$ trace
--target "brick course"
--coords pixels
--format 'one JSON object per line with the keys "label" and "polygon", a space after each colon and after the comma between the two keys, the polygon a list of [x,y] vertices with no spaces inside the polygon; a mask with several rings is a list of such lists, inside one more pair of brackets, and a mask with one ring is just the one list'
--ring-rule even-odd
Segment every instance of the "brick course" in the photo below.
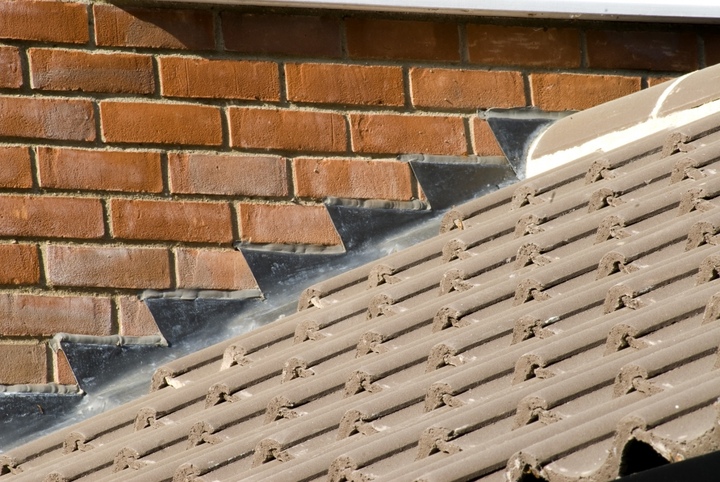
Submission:
{"label": "brick course", "polygon": [[60,140],[93,141],[96,137],[93,108],[90,101],[81,99],[21,97],[0,96],[0,137],[16,137]]}
{"label": "brick course", "polygon": [[91,53],[75,50],[53,49],[29,49],[28,53],[30,64],[31,84],[34,89],[61,91],[73,91],[146,94],[153,93],[155,89],[151,56],[119,53]]}
{"label": "brick course", "polygon": [[475,118],[472,122],[472,140],[474,153],[479,156],[503,156],[503,153],[486,120]]}
{"label": "brick course", "polygon": [[632,93],[641,90],[640,77],[628,77],[609,75],[561,74],[532,74],[530,77],[533,105],[549,111],[576,110],[586,109]]}
{"label": "brick course", "polygon": [[37,246],[25,244],[2,244],[0,247],[0,265],[2,268],[0,271],[0,285],[26,285],[35,284],[40,281],[40,276],[39,259]]}
{"label": "brick course", "polygon": [[239,222],[241,233],[241,239],[247,242],[262,243],[329,245],[339,245],[341,241],[325,208],[321,206],[251,204],[250,204],[240,204],[239,209]]}
{"label": "brick course", "polygon": [[214,251],[196,249],[178,248],[175,253],[177,280],[178,288],[221,290],[238,290],[256,288],[257,285],[248,265],[241,253],[236,251]]}
{"label": "brick course", "polygon": [[78,3],[22,0],[24,1],[2,0],[0,4],[0,38],[37,41],[80,44],[85,43],[89,40],[89,32],[87,10],[87,5]]}
{"label": "brick course", "polygon": [[611,69],[626,69],[660,71],[691,71],[699,68],[697,42],[695,35],[690,32],[634,31],[589,30],[587,34],[588,65],[592,68]]}
{"label": "brick course", "polygon": [[102,247],[49,245],[44,252],[48,283],[55,286],[151,289],[166,289],[171,287],[169,256],[167,249],[158,248]]}
{"label": "brick course", "polygon": [[0,63],[3,67],[0,71],[0,88],[18,88],[22,86],[23,81],[22,76],[20,55],[18,48],[9,46],[0,46]]}
{"label": "brick course", "polygon": [[135,297],[125,296],[120,296],[117,301],[118,305],[120,334],[124,336],[142,336],[155,335],[160,333],[158,328],[150,311],[145,303]]}
{"label": "brick course", "polygon": [[2,293],[0,297],[0,331],[5,336],[51,336],[56,333],[62,332],[101,336],[109,335],[111,331],[111,304],[109,298],[88,296],[56,296],[13,294]]}
{"label": "brick course", "polygon": [[41,384],[47,382],[47,361],[46,346],[37,344],[18,344],[14,345],[4,344],[0,344],[0,384],[5,384],[9,385],[18,384]]}
{"label": "brick course", "polygon": [[29,148],[17,146],[0,147],[0,165],[3,167],[0,170],[0,188],[29,188],[33,185],[30,154]]}
{"label": "brick course", "polygon": [[101,204],[98,199],[62,197],[18,196],[0,196],[0,236],[8,237],[34,237],[95,239],[104,236],[103,214]]}
{"label": "brick course", "polygon": [[285,159],[277,156],[254,156],[171,153],[169,157],[170,189],[172,193],[231,195],[242,196],[283,197],[289,194]]}
{"label": "brick course", "polygon": [[160,153],[154,152],[122,151],[109,151],[42,147],[37,149],[37,157],[40,186],[44,188],[136,192],[161,192],[163,188]]}

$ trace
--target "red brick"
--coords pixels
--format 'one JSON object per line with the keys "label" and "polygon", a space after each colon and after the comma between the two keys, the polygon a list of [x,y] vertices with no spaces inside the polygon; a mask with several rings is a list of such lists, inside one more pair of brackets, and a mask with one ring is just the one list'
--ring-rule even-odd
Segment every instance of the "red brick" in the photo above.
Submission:
{"label": "red brick", "polygon": [[2,69],[0,69],[0,88],[17,88],[21,87],[23,82],[22,77],[19,49],[15,47],[7,46],[0,46],[0,65],[2,65]]}
{"label": "red brick", "polygon": [[703,37],[705,56],[705,65],[709,66],[714,65],[720,62],[720,34],[704,34]]}
{"label": "red brick", "polygon": [[0,270],[0,285],[11,285],[34,284],[38,283],[40,278],[39,260],[37,247],[35,245],[15,244],[4,244],[0,246],[0,266],[2,266],[2,270]]}
{"label": "red brick", "polygon": [[95,124],[92,103],[86,100],[72,99],[14,97],[0,96],[0,136],[38,138],[65,140],[92,141],[96,139]]}
{"label": "red brick", "polygon": [[0,166],[3,166],[0,170],[0,187],[7,188],[31,188],[33,184],[31,166],[30,151],[28,147],[0,147]]}
{"label": "red brick", "polygon": [[353,58],[430,60],[439,61],[460,61],[460,55],[458,26],[454,23],[363,18],[351,18],[346,20],[348,53]]}
{"label": "red brick", "polygon": [[409,200],[413,198],[412,183],[412,175],[408,164],[403,162],[387,161],[303,158],[293,160],[294,173],[297,195],[302,197],[323,198],[330,196],[336,197],[362,199],[378,199]]}
{"label": "red brick", "polygon": [[62,350],[58,350],[54,352],[55,360],[55,375],[57,383],[67,385],[73,385],[77,384],[77,381],[67,358]]}
{"label": "red brick", "polygon": [[89,40],[87,8],[85,4],[44,1],[25,1],[2,0],[0,4],[0,38],[67,43],[85,43]]}
{"label": "red brick", "polygon": [[40,186],[45,188],[135,192],[160,192],[163,190],[160,153],[154,152],[82,150],[78,149],[37,147],[37,157]]}
{"label": "red brick", "polygon": [[21,196],[0,196],[0,236],[27,237],[76,238],[88,239],[99,238],[104,235],[103,215],[101,203],[98,199],[58,197]]}
{"label": "red brick", "polygon": [[56,296],[13,294],[0,294],[0,331],[5,336],[49,336],[62,332],[101,336],[109,335],[111,331],[111,304],[108,298],[85,296]]}
{"label": "red brick", "polygon": [[433,107],[447,109],[472,109],[498,107],[518,107],[526,105],[522,75],[518,72],[486,71],[458,70],[427,68],[413,68],[410,72],[410,77],[412,101],[415,106],[422,107]]}
{"label": "red brick", "polygon": [[138,239],[218,243],[229,243],[233,240],[230,210],[229,205],[224,203],[188,202],[137,200],[114,199],[111,203],[111,220],[114,237],[122,239]]}
{"label": "red brick", "polygon": [[175,97],[220,98],[276,101],[280,99],[279,73],[277,64],[269,62],[223,60],[211,60],[199,58],[175,57],[160,57],[159,62],[160,76],[163,96]]}
{"label": "red brick", "polygon": [[116,53],[92,53],[75,50],[49,49],[29,49],[31,84],[34,89],[71,91],[150,94],[154,92],[155,87],[154,83],[152,58],[147,55]]}
{"label": "red brick", "polygon": [[165,289],[170,287],[170,267],[168,250],[161,248],[101,247],[48,245],[45,251],[45,262],[48,284],[55,286],[123,288],[149,289]]}
{"label": "red brick", "polygon": [[172,193],[250,196],[281,197],[289,195],[286,165],[284,158],[273,156],[249,156],[204,154],[170,153],[169,160],[170,189]]}
{"label": "red brick", "polygon": [[191,145],[220,145],[222,141],[221,116],[219,108],[214,107],[190,104],[173,104],[142,102],[127,102],[105,101],[100,104],[103,136],[107,142],[134,143],[182,144]]}
{"label": "red brick", "polygon": [[330,64],[317,64],[304,63],[300,64],[289,64],[285,67],[288,97],[290,101],[321,103],[400,106],[404,105],[403,75],[401,67],[385,66],[369,66]]}
{"label": "red brick", "polygon": [[469,58],[470,62],[492,65],[503,65],[564,68],[580,67],[581,62],[581,55],[580,34],[579,30],[571,28],[547,28],[492,25],[467,25],[467,33]]}
{"label": "red brick", "polygon": [[487,121],[479,118],[473,118],[472,124],[473,146],[474,153],[479,156],[503,156],[504,154],[490,128]]}
{"label": "red brick", "polygon": [[291,244],[338,245],[341,241],[324,206],[249,204],[241,204],[239,208],[239,224],[241,228],[241,239],[247,242],[264,244],[268,243]]}
{"label": "red brick", "polygon": [[387,115],[357,114],[351,116],[352,147],[354,152],[397,154],[420,153],[447,155],[467,155],[467,142],[465,136],[465,130],[462,119],[458,117],[434,116]]}
{"label": "red brick", "polygon": [[209,250],[178,248],[176,252],[176,262],[177,284],[178,288],[224,290],[237,290],[257,288],[257,284],[247,263],[241,253],[233,250]]}
{"label": "red brick", "polygon": [[550,73],[548,74],[532,74],[530,77],[533,105],[549,111],[582,110],[595,106],[640,90],[641,86],[639,77],[628,77],[608,75],[558,74]]}
{"label": "red brick", "polygon": [[340,20],[326,17],[239,13],[226,11],[221,13],[221,19],[225,49],[249,54],[282,55],[307,57],[338,58],[342,56]]}
{"label": "red brick", "polygon": [[118,301],[120,326],[120,334],[126,336],[142,336],[155,335],[161,333],[158,328],[150,311],[145,303],[135,297],[119,297]]}
{"label": "red brick", "polygon": [[3,343],[0,347],[0,384],[8,385],[19,384],[40,384],[47,383],[47,363],[46,346],[38,344],[15,344],[11,345]]}
{"label": "red brick", "polygon": [[693,32],[663,31],[618,31],[590,30],[586,33],[587,43],[588,66],[592,68],[611,69],[622,69],[685,72],[695,70],[699,67],[696,36]]}
{"label": "red brick", "polygon": [[231,146],[243,148],[272,149],[280,149],[298,151],[337,152],[346,151],[346,130],[344,118],[340,114],[308,111],[246,108],[230,107],[229,115]]}
{"label": "red brick", "polygon": [[183,10],[175,8],[155,9],[126,7],[122,8],[110,5],[95,4],[93,8],[95,19],[95,35],[97,44],[101,46],[115,46],[205,50],[215,49],[213,18],[210,10]]}
{"label": "red brick", "polygon": [[647,79],[648,87],[651,87],[670,81],[674,80],[678,77],[662,76],[660,77],[650,77]]}

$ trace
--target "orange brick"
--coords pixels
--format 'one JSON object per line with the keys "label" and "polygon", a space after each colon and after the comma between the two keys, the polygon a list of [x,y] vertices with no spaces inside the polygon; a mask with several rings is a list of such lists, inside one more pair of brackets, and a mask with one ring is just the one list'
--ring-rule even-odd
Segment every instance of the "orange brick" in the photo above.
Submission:
{"label": "orange brick", "polygon": [[166,104],[162,103],[105,101],[100,104],[103,136],[107,142],[136,143],[181,144],[190,145],[220,145],[222,141],[221,117],[219,108],[192,104]]}
{"label": "orange brick", "polygon": [[48,284],[56,286],[123,288],[149,289],[147,288],[165,289],[170,287],[170,274],[169,255],[168,250],[161,248],[101,247],[48,245],[44,254]]}
{"label": "orange brick", "polygon": [[462,119],[458,117],[432,116],[415,116],[390,114],[386,115],[358,114],[351,116],[351,130],[353,151],[358,152],[394,154],[422,153],[448,155],[467,155],[467,142],[465,136],[465,130]]}
{"label": "orange brick", "polygon": [[4,244],[0,246],[0,266],[2,266],[2,270],[0,270],[0,285],[13,285],[34,284],[38,283],[40,278],[39,259],[37,246],[33,245],[17,244]]}
{"label": "orange brick", "polygon": [[33,88],[47,90],[75,91],[148,94],[154,92],[153,66],[151,57],[147,55],[116,53],[91,53],[75,50],[51,49],[29,49],[31,84]]}
{"label": "orange brick", "polygon": [[401,68],[392,66],[369,66],[330,64],[317,64],[304,63],[300,64],[287,64],[285,68],[288,94],[288,100],[302,102],[400,106],[404,104],[403,75]]}
{"label": "orange brick", "polygon": [[695,70],[699,67],[696,35],[689,31],[620,31],[590,30],[586,32],[587,46],[588,66],[592,68],[609,69],[621,69],[686,72]]}
{"label": "orange brick", "polygon": [[34,336],[43,335],[48,336],[62,332],[100,336],[109,335],[111,331],[111,306],[109,298],[86,296],[58,296],[11,294],[0,294],[0,331],[5,336]]}
{"label": "orange brick", "polygon": [[247,263],[241,253],[233,250],[210,250],[180,248],[176,249],[176,262],[177,284],[178,288],[224,290],[239,290],[256,288],[257,284]]}
{"label": "orange brick", "polygon": [[344,118],[340,114],[305,111],[230,107],[229,115],[231,146],[243,148],[272,149],[283,149],[297,151],[337,152],[346,150],[346,130]]}
{"label": "orange brick", "polygon": [[114,238],[123,239],[137,239],[217,243],[230,243],[233,239],[229,204],[222,203],[160,201],[113,199],[111,203],[111,220]]}
{"label": "orange brick", "polygon": [[411,200],[413,196],[412,187],[412,175],[408,164],[403,162],[359,160],[298,158],[293,161],[296,190],[296,194],[301,197],[324,198],[329,196],[346,198],[365,199]]}
{"label": "orange brick", "polygon": [[0,384],[8,385],[19,384],[40,384],[47,383],[47,361],[46,346],[37,344],[32,345],[26,344],[9,345],[3,343],[0,347]]}
{"label": "orange brick", "polygon": [[0,38],[67,43],[85,43],[89,40],[87,8],[86,4],[43,1],[34,1],[26,0],[22,1],[2,0],[0,4]]}
{"label": "orange brick", "polygon": [[676,79],[676,77],[662,76],[660,77],[650,77],[647,79],[648,87],[652,87],[666,82],[671,81]]}
{"label": "orange brick", "polygon": [[221,15],[224,44],[227,50],[251,54],[331,58],[338,58],[342,56],[340,20],[328,17],[240,13],[225,11]]}
{"label": "orange brick", "polygon": [[290,244],[337,245],[341,242],[327,211],[323,206],[252,204],[240,204],[239,209],[239,224],[241,228],[241,239],[247,242],[263,244],[267,243]]}
{"label": "orange brick", "polygon": [[228,60],[210,60],[199,58],[175,57],[160,57],[159,62],[160,76],[163,96],[178,97],[213,98],[221,98],[276,101],[280,99],[279,72],[277,64],[270,62],[240,61]]}
{"label": "orange brick", "polygon": [[595,106],[640,90],[641,86],[639,77],[628,77],[608,75],[560,74],[548,73],[550,74],[532,74],[530,77],[533,105],[548,111],[581,110]]}
{"label": "orange brick", "polygon": [[473,144],[474,153],[479,156],[503,156],[504,154],[499,145],[486,120],[474,118],[472,122]]}
{"label": "orange brick", "polygon": [[348,18],[346,22],[348,51],[351,58],[388,59],[429,60],[438,61],[460,61],[460,55],[458,26],[454,23],[365,18]]}
{"label": "orange brick", "polygon": [[0,46],[0,65],[3,67],[0,70],[0,88],[17,88],[21,87],[23,82],[22,77],[19,49],[15,47],[7,46]]}
{"label": "orange brick", "polygon": [[32,176],[30,154],[29,148],[25,147],[0,147],[0,166],[3,166],[0,170],[0,187],[7,188],[31,188],[33,183]]}
{"label": "orange brick", "polygon": [[141,336],[156,335],[160,332],[149,309],[145,303],[135,297],[119,297],[118,301],[120,326],[120,334],[127,336]]}
{"label": "orange brick", "polygon": [[522,76],[519,72],[484,71],[414,68],[410,72],[411,91],[413,105],[420,107],[434,107],[446,109],[472,109],[498,107],[518,107],[526,105]]}
{"label": "orange brick", "polygon": [[70,385],[77,384],[77,381],[67,358],[62,350],[58,350],[54,352],[55,360],[55,364],[56,382],[60,384]]}
{"label": "orange brick", "polygon": [[211,194],[245,196],[281,197],[289,195],[286,165],[284,158],[273,156],[252,156],[170,153],[169,158],[170,192],[190,194]]}
{"label": "orange brick", "polygon": [[213,18],[210,10],[185,10],[174,8],[156,9],[125,7],[121,8],[112,5],[94,4],[93,8],[95,19],[95,35],[97,44],[101,46],[113,46],[208,50],[215,48]]}
{"label": "orange brick", "polygon": [[58,197],[21,196],[0,196],[0,236],[23,237],[79,238],[86,239],[99,238],[104,235],[103,215],[101,203],[98,199]]}
{"label": "orange brick", "polygon": [[0,136],[53,139],[60,140],[94,141],[96,137],[92,104],[87,100],[73,99],[13,97],[0,96]]}
{"label": "orange brick", "polygon": [[557,28],[506,26],[500,25],[471,25],[467,26],[469,60],[474,63],[497,65],[566,68],[579,67],[581,63],[581,55],[580,34],[579,30],[572,28]]}
{"label": "orange brick", "polygon": [[45,188],[137,192],[161,192],[163,187],[160,154],[156,152],[116,151],[107,151],[37,147],[37,155],[40,186]]}

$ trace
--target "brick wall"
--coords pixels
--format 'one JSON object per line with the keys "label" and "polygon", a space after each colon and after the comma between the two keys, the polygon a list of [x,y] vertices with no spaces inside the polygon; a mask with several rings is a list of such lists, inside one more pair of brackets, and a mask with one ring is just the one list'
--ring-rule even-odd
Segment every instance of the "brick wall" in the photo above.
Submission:
{"label": "brick wall", "polygon": [[584,109],[720,60],[720,31],[709,27],[423,17],[340,12],[288,11],[233,7],[120,7],[98,3],[0,0],[0,384],[69,382],[65,363],[44,345],[54,333],[144,335],[157,330],[136,295],[145,288],[236,290],[253,286],[253,279],[241,254],[232,250],[232,242],[337,244],[338,238],[320,201],[327,196],[410,200],[419,190],[407,166],[396,161],[397,154],[497,155],[499,151],[485,123],[474,116],[477,109],[534,105],[549,110]]}

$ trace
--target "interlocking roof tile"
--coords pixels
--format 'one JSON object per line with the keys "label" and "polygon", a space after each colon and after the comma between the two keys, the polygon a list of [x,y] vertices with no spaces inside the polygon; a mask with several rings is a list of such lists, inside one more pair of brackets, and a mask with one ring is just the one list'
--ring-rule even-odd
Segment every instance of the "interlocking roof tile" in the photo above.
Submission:
{"label": "interlocking roof tile", "polygon": [[[485,480],[608,481],[642,467],[683,460],[718,449],[720,303],[720,114],[712,114],[665,128],[610,151],[586,154],[573,162],[452,209],[443,218],[438,236],[310,287],[301,294],[297,312],[258,329],[166,365],[156,372],[149,395],[0,456],[3,481],[158,481],[265,480],[394,481]],[[647,99],[674,96],[685,110],[717,99],[717,83],[698,83],[697,96],[658,89],[636,96],[649,111],[658,104]],[[598,120],[593,110],[568,117],[550,129],[546,139],[557,138],[564,125]],[[632,97],[614,105],[635,113]],[[702,79],[718,76],[719,68],[697,74]]]}

